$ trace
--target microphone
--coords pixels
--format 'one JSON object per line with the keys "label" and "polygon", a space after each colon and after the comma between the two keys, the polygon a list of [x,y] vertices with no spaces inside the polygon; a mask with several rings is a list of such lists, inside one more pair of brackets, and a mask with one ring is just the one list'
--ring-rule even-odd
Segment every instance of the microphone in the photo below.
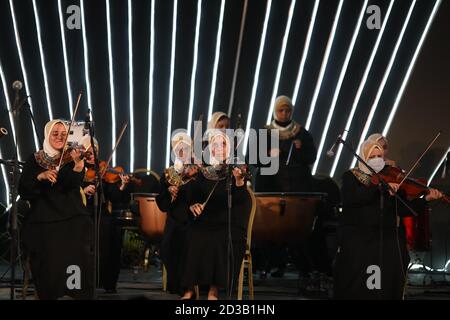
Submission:
{"label": "microphone", "polygon": [[340,134],[337,138],[332,146],[326,153],[327,156],[331,158],[335,156],[337,146],[338,146],[342,137],[342,134]]}
{"label": "microphone", "polygon": [[13,110],[14,110],[18,109],[19,103],[19,91],[23,88],[23,84],[21,81],[17,80],[13,82],[12,87],[15,92],[15,97],[13,106]]}
{"label": "microphone", "polygon": [[8,135],[8,132],[5,128],[1,127],[0,128],[0,138],[4,137],[4,136]]}
{"label": "microphone", "polygon": [[84,130],[85,134],[89,134],[90,130],[91,119],[90,118],[90,109],[88,109],[88,111],[86,113],[85,117]]}

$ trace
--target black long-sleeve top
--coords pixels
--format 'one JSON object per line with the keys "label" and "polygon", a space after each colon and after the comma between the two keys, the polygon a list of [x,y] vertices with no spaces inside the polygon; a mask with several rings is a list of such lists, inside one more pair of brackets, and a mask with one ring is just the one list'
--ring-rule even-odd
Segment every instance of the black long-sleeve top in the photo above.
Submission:
{"label": "black long-sleeve top", "polygon": [[19,193],[22,198],[29,201],[31,206],[30,210],[25,218],[27,222],[51,222],[65,220],[78,215],[89,215],[82,202],[81,189],[85,172],[84,171],[78,172],[73,171],[74,163],[70,162],[62,166],[58,173],[57,182],[53,184],[47,180],[41,182],[36,178],[39,174],[48,170],[38,165],[33,153],[27,160],[22,172],[19,184]]}

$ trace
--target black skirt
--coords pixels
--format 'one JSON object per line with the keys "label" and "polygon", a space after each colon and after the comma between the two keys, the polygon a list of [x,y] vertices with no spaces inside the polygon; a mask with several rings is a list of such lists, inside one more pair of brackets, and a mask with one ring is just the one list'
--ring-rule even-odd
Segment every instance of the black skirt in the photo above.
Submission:
{"label": "black skirt", "polygon": [[[66,295],[78,299],[91,299],[93,294],[93,269],[94,265],[93,244],[93,221],[88,215],[79,215],[66,220],[50,222],[30,223],[24,225],[23,236],[25,249],[30,258],[30,264],[33,277],[39,299],[57,299]],[[80,275],[78,281],[76,273]]]}

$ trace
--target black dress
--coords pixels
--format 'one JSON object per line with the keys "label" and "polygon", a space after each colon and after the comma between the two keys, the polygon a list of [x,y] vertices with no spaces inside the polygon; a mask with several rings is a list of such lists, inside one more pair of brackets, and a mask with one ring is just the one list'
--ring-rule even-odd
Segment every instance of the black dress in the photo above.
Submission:
{"label": "black dress", "polygon": [[179,187],[177,198],[172,202],[171,195],[168,190],[170,185],[163,174],[160,180],[161,190],[159,194],[156,198],[156,202],[160,210],[167,213],[167,217],[161,244],[161,258],[167,270],[167,288],[169,292],[176,294],[182,294],[182,288],[180,282],[182,269],[182,265],[184,258],[186,239],[186,235],[189,225],[193,218],[188,212],[188,205],[186,195],[186,190],[193,181],[191,181]]}
{"label": "black dress", "polygon": [[[92,220],[83,203],[80,191],[85,172],[73,172],[73,162],[66,164],[60,169],[57,182],[52,186],[49,181],[37,181],[38,174],[47,170],[38,164],[34,154],[26,162],[20,179],[19,192],[22,198],[30,202],[31,209],[24,218],[23,235],[23,240],[26,252],[30,257],[32,275],[39,299],[56,299],[65,295],[83,299],[91,299],[93,292],[93,225]],[[79,270],[80,279],[80,286],[76,284],[76,278],[71,277],[77,273],[70,270],[74,267]]]}
{"label": "black dress", "polygon": [[[99,229],[98,240],[98,283],[100,287],[107,291],[111,292],[115,291],[120,272],[121,264],[121,254],[123,237],[122,236],[122,228],[116,216],[115,216],[109,211],[107,203],[110,202],[113,195],[119,192],[119,185],[116,183],[110,183],[102,182],[104,198],[103,196],[104,203],[100,203],[102,198],[99,194],[99,205],[101,205],[101,214],[98,218]],[[86,196],[86,208],[91,213],[91,217],[94,218],[94,196]],[[93,184],[93,182],[89,182],[83,181],[83,188]]]}
{"label": "black dress", "polygon": [[[280,152],[279,157],[279,171],[274,175],[261,175],[259,171],[255,177],[255,191],[260,192],[307,192],[312,190],[312,184],[311,171],[310,167],[316,159],[317,151],[311,134],[301,126],[300,129],[291,137],[284,139],[280,136],[279,145]],[[302,144],[300,150],[293,145],[290,157],[289,156],[293,140],[300,140]],[[268,145],[270,150],[270,143]],[[286,164],[289,158],[288,164]],[[258,165],[260,168],[262,165]]]}
{"label": "black dress", "polygon": [[[380,194],[379,187],[369,184],[367,175],[356,169],[344,173],[342,182],[343,210],[341,225],[339,233],[339,247],[336,257],[334,275],[335,286],[334,290],[336,299],[402,299],[409,260],[406,244],[405,230],[401,219],[397,218],[396,211],[400,216],[411,215],[410,210],[383,191],[384,209],[380,209]],[[366,282],[372,283],[374,271],[367,269],[371,266],[379,266],[381,274],[381,289],[369,289]],[[426,202],[422,199],[417,199],[413,201],[406,201],[409,206],[418,212],[422,212]],[[382,233],[382,240],[380,240],[380,229]]]}
{"label": "black dress", "polygon": [[[218,183],[202,213],[188,228],[185,257],[182,270],[181,287],[186,288],[191,288],[195,285],[203,286],[214,285],[220,288],[227,288],[228,219],[227,198],[226,179],[221,179]],[[248,203],[248,194],[245,186],[236,187],[233,177],[232,186],[232,200],[231,227],[233,263],[231,265],[233,273],[232,278],[236,279],[245,252],[246,234],[250,210],[244,209]],[[217,181],[212,176],[205,177],[204,167],[198,176],[197,180],[189,184],[187,191],[188,204],[204,203]]]}

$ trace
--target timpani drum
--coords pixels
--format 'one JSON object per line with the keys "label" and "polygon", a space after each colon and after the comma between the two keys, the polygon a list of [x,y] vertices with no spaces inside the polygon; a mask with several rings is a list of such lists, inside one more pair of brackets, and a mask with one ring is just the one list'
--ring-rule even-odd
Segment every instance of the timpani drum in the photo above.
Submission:
{"label": "timpani drum", "polygon": [[163,234],[166,221],[166,213],[160,210],[157,205],[156,200],[157,193],[132,193],[132,199],[137,202],[139,206],[139,210],[140,218],[139,227],[141,231],[150,241],[155,242],[160,242]]}
{"label": "timpani drum", "polygon": [[256,212],[253,225],[253,241],[258,244],[271,243],[296,246],[304,242],[310,235],[313,229],[316,213],[319,202],[327,195],[322,193],[309,193],[289,192],[287,193],[255,193],[256,201]]}

